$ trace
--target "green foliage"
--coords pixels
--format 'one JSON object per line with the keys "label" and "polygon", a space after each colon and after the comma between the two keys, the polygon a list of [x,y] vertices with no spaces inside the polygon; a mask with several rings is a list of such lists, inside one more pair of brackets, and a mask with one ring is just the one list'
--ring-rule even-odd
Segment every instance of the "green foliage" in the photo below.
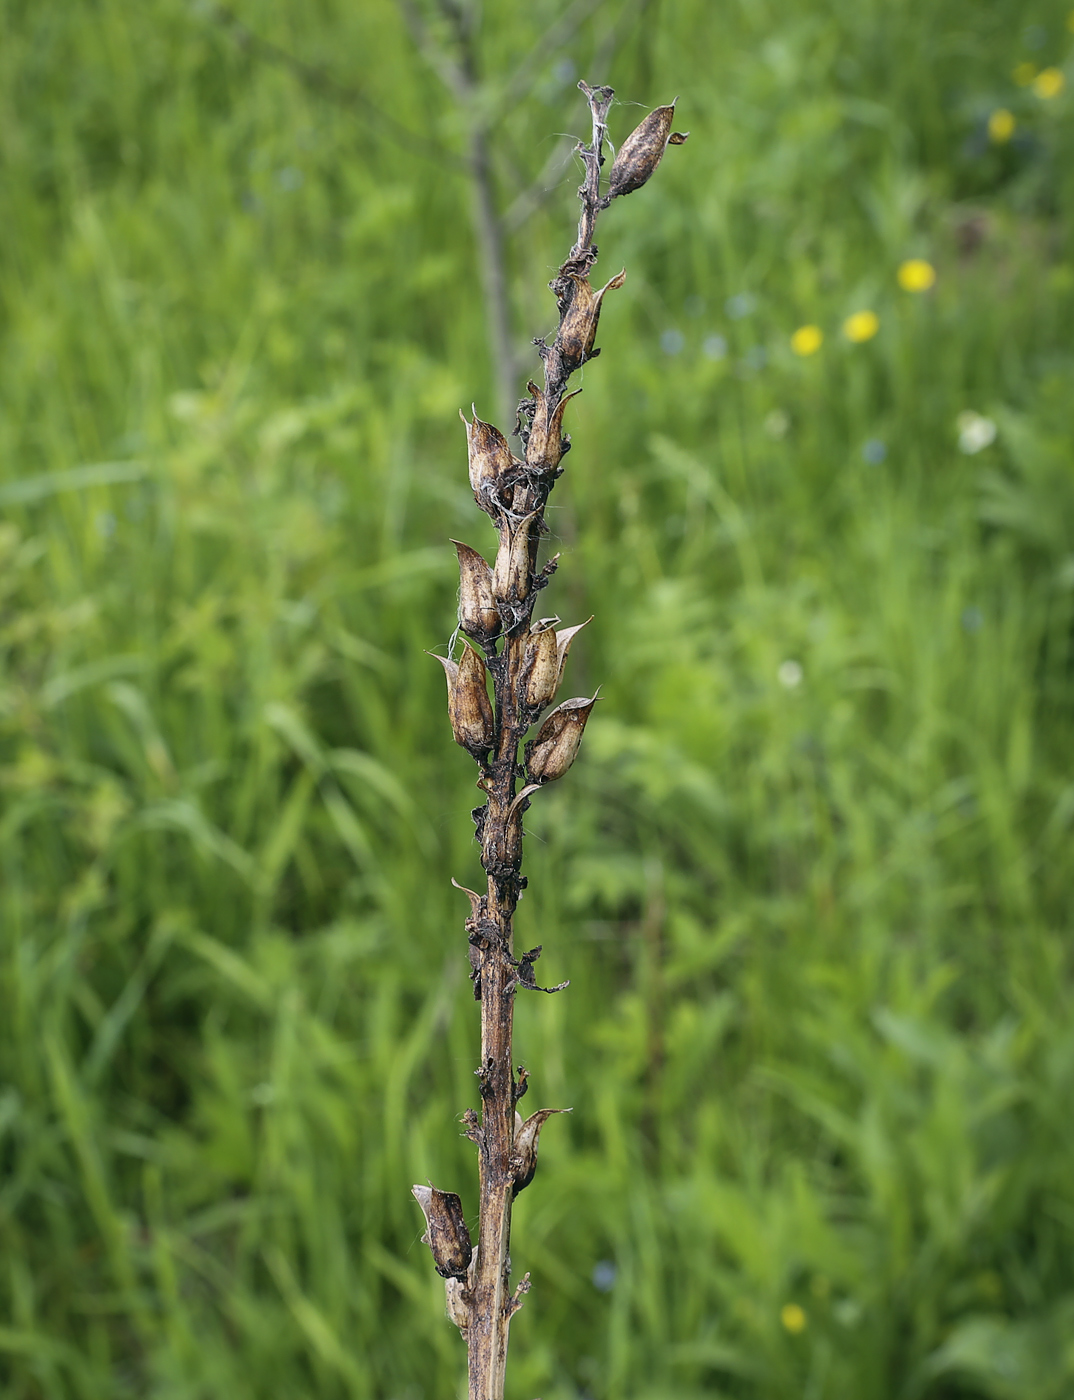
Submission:
{"label": "green foliage", "polygon": [[[1060,8],[999,3],[609,3],[508,81],[567,5],[548,1],[487,13],[482,41],[504,201],[540,170],[557,134],[583,126],[574,76],[611,81],[624,101],[679,101],[691,138],[645,190],[605,215],[601,268],[629,274],[600,323],[606,356],[587,370],[553,517],[565,559],[548,601],[569,623],[598,615],[571,651],[567,692],[604,694],[571,777],[533,805],[520,938],[571,991],[520,1003],[518,1041],[539,1105],[575,1107],[543,1135],[539,1175],[516,1208],[515,1263],[536,1285],[512,1332],[512,1396],[776,1400],[1060,1400],[1074,1389],[1074,1037],[1069,1026],[1074,557],[1069,397],[1074,279],[1071,101],[1013,81],[1016,63],[1063,67],[1073,43]],[[10,1400],[250,1400],[268,1394],[409,1400],[456,1391],[464,1364],[408,1188],[427,1177],[475,1202],[473,1151],[453,1122],[475,1099],[476,1033],[454,877],[476,882],[471,762],[450,743],[439,670],[422,653],[451,634],[455,569],[449,535],[489,546],[468,492],[458,407],[492,394],[457,113],[415,53],[394,6],[254,0],[243,23],[327,76],[314,82],[236,38],[211,5],[6,2],[0,64],[0,383],[0,996],[0,1375]],[[551,328],[544,273],[561,259],[575,216],[572,168],[510,246],[519,332]],[[996,423],[995,442],[960,453],[957,417],[970,409]],[[911,256],[938,268],[933,291],[902,291],[895,272]],[[852,345],[839,326],[863,308],[880,318],[876,337]],[[813,356],[789,349],[801,324],[824,332]],[[1016,117],[1010,142],[987,136],[997,107]],[[640,114],[624,106],[611,133],[620,140]]]}

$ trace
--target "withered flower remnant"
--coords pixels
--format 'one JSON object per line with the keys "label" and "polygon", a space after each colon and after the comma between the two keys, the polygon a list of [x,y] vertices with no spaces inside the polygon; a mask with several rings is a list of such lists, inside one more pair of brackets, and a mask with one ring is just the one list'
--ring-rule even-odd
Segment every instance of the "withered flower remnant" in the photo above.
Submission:
{"label": "withered flower remnant", "polygon": [[678,98],[671,104],[656,108],[650,112],[621,145],[610,172],[608,198],[612,199],[635,191],[647,182],[658,166],[668,145],[682,145],[687,140],[689,133],[671,133],[671,127]]}

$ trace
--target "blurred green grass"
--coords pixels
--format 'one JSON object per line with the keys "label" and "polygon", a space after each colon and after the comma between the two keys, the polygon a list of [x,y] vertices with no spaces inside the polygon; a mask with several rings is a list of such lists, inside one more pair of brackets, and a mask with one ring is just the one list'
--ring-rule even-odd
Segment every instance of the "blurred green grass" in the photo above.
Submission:
{"label": "blurred green grass", "polygon": [[[558,134],[582,129],[576,77],[611,81],[625,102],[679,101],[692,141],[603,223],[601,267],[629,275],[601,322],[605,356],[587,370],[553,517],[564,561],[549,601],[569,622],[597,614],[571,654],[571,694],[604,683],[581,763],[533,809],[520,933],[571,991],[519,1005],[518,1046],[541,1104],[575,1106],[544,1138],[538,1181],[518,1202],[514,1257],[536,1285],[513,1330],[510,1396],[1063,1400],[1074,1387],[1074,1226],[1070,916],[1074,478],[1071,472],[1072,96],[1039,97],[1015,66],[1066,68],[1074,44],[1062,6],[995,3],[608,3],[509,102],[494,134],[505,201],[541,168]],[[240,18],[255,32],[354,89],[416,137],[237,42],[211,5],[5,2],[0,68],[0,509],[0,989],[0,1377],[11,1400],[297,1396],[409,1399],[458,1392],[463,1353],[423,1247],[409,1183],[430,1177],[474,1206],[474,1162],[454,1120],[473,1101],[476,1034],[454,877],[473,883],[472,766],[450,743],[439,672],[422,653],[451,633],[455,579],[449,535],[489,546],[467,491],[457,407],[492,396],[464,178],[453,163],[459,119],[413,50],[393,5],[250,1]],[[509,249],[519,335],[551,327],[550,276],[574,227],[572,168]],[[566,9],[550,1],[486,15],[480,43],[493,88]],[[998,437],[978,453],[959,452],[959,413],[987,414]],[[895,271],[910,256],[938,268],[934,291],[903,292]],[[856,346],[839,329],[857,309],[876,311],[879,333]],[[788,339],[804,323],[825,332],[817,354],[796,359]],[[988,140],[997,108],[1016,117],[1010,142]]]}

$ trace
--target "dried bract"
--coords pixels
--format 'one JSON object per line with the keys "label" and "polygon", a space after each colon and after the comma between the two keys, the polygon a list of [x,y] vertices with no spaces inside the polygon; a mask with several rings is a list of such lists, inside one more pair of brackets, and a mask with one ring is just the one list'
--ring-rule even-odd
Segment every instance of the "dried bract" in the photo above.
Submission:
{"label": "dried bract", "polygon": [[655,109],[641,122],[619,148],[609,176],[608,198],[614,198],[635,191],[647,182],[659,164],[668,144],[680,145],[686,141],[689,133],[671,133],[676,103]]}
{"label": "dried bract", "polygon": [[536,1112],[524,1121],[519,1113],[515,1112],[515,1132],[512,1164],[515,1174],[513,1196],[530,1184],[535,1174],[540,1131],[546,1119],[554,1114],[570,1112],[571,1110],[542,1109]]}
{"label": "dried bract", "polygon": [[465,632],[481,643],[489,643],[499,636],[502,626],[500,616],[493,597],[492,586],[492,570],[481,554],[465,543],[453,540],[458,556],[460,576],[459,623]]}
{"label": "dried bract", "polygon": [[556,688],[561,682],[569,650],[574,637],[593,620],[592,616],[584,622],[569,628],[560,630],[556,632],[557,652],[557,667]]}
{"label": "dried bract", "polygon": [[437,1273],[443,1278],[465,1279],[472,1257],[472,1245],[463,1214],[460,1197],[454,1193],[440,1191],[434,1187],[415,1184],[411,1189],[424,1214],[427,1228],[422,1238],[430,1247]]}
{"label": "dried bract", "polygon": [[534,782],[543,783],[556,780],[566,773],[576,758],[586,724],[597,699],[595,694],[592,698],[577,697],[563,702],[548,717],[535,738],[527,748],[526,761],[527,776]]}
{"label": "dried bract", "polygon": [[534,399],[535,408],[527,445],[526,464],[531,470],[543,473],[551,473],[557,468],[563,455],[564,443],[562,424],[565,407],[581,390],[563,395],[553,409],[549,410],[548,401],[542,389],[531,380],[527,386]]}
{"label": "dried bract", "polygon": [[567,281],[573,284],[568,307],[564,310],[556,342],[565,365],[572,371],[592,356],[603,296],[610,290],[617,290],[625,283],[625,268],[595,293],[586,277],[568,273]]}

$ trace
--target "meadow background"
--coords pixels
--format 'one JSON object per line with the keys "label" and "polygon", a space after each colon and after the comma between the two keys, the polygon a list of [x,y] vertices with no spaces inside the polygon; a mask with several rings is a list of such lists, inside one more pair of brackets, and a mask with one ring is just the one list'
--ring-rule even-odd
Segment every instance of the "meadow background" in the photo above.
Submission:
{"label": "meadow background", "polygon": [[[577,172],[560,134],[587,134],[578,77],[614,84],[613,140],[674,95],[691,141],[602,221],[600,271],[629,278],[607,305],[552,515],[564,561],[547,598],[568,624],[597,614],[572,651],[567,694],[604,694],[571,777],[533,806],[519,938],[567,994],[520,999],[517,1040],[539,1105],[574,1107],[545,1130],[536,1184],[518,1200],[513,1255],[535,1286],[512,1331],[513,1400],[1062,1400],[1074,1392],[1074,1035],[1071,1001],[1074,251],[1074,36],[1065,6],[1038,0],[542,0],[484,7],[478,98],[468,113],[441,87],[390,0],[242,0],[236,19],[198,0],[3,0],[0,54],[0,1385],[7,1400],[418,1399],[457,1394],[464,1363],[408,1187],[429,1177],[476,1205],[474,1157],[456,1119],[475,1099],[476,1021],[454,878],[475,884],[472,762],[450,740],[437,649],[452,633],[457,578],[449,536],[492,545],[467,488],[460,406],[493,415],[495,394],[462,150],[475,112],[488,122],[500,208],[547,170],[551,194],[509,233],[511,316],[520,347],[556,322],[546,283],[573,237]],[[910,258],[936,269],[931,290],[904,290],[897,269]],[[874,313],[876,333],[855,343],[842,328],[859,311]],[[803,325],[824,335],[808,356],[790,346]]]}

